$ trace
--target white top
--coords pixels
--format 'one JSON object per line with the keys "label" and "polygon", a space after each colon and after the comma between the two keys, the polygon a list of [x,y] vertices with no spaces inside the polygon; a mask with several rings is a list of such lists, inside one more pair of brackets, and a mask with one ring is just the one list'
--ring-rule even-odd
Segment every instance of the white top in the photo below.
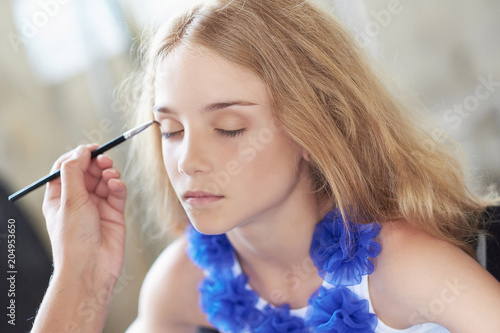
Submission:
{"label": "white top", "polygon": [[[388,326],[377,317],[378,323],[375,332],[378,333],[450,333],[447,329],[439,325],[432,323],[426,323],[413,326],[406,329],[395,329]],[[369,303],[369,312],[375,314],[370,297],[368,281],[368,275],[364,275],[360,284],[347,287],[361,299],[366,299]],[[291,309],[290,314],[304,319],[307,311],[307,306],[297,309]],[[236,255],[234,257],[233,273],[235,277],[242,272],[241,266]],[[269,303],[259,296],[259,300],[255,307],[260,310],[264,308]],[[324,281],[323,286],[328,289],[332,287],[332,285]],[[252,290],[251,286],[247,283],[246,287],[251,290]]]}

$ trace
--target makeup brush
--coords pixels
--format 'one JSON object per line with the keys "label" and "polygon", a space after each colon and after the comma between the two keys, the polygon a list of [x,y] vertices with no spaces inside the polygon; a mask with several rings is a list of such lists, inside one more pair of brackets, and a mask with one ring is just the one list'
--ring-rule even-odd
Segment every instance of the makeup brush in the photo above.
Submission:
{"label": "makeup brush", "polygon": [[[92,159],[101,154],[125,141],[139,133],[143,131],[154,123],[159,124],[157,121],[154,120],[144,124],[136,127],[124,133],[120,136],[99,147],[95,150],[91,152],[91,159]],[[44,177],[40,179],[20,190],[10,195],[8,198],[9,201],[14,201],[18,199],[48,182],[55,179],[60,177],[60,170],[55,172]]]}

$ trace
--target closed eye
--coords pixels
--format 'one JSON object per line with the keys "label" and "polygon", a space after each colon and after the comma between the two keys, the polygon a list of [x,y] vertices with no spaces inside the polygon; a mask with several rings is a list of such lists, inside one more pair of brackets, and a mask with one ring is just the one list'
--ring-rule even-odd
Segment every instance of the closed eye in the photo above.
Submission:
{"label": "closed eye", "polygon": [[[234,130],[230,131],[221,129],[216,129],[216,131],[220,133],[222,136],[229,137],[235,137],[244,133],[247,130],[244,128],[242,129]],[[182,130],[178,131],[169,133],[162,133],[162,138],[165,140],[171,139],[171,138],[175,137],[184,131]]]}
{"label": "closed eye", "polygon": [[161,135],[164,140],[170,139],[170,138],[174,137],[183,131],[183,130],[180,131],[168,133],[162,133]]}
{"label": "closed eye", "polygon": [[229,137],[234,137],[236,136],[244,133],[246,129],[242,129],[230,131],[225,130],[221,129],[216,129],[221,135]]}

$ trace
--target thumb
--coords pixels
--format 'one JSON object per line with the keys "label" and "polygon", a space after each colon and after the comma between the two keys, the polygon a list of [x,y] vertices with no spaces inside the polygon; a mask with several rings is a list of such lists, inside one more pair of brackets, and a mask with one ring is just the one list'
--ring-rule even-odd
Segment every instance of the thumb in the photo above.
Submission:
{"label": "thumb", "polygon": [[84,174],[88,169],[90,162],[90,150],[80,145],[74,152],[71,158],[63,162],[60,169],[61,175],[61,197],[62,205],[71,206],[79,202],[84,201],[89,197],[84,180]]}

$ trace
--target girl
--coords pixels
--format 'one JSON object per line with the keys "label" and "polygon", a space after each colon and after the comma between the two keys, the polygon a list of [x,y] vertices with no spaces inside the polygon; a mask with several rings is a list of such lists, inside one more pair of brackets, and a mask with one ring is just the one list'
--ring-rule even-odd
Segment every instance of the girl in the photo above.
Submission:
{"label": "girl", "polygon": [[[142,163],[140,185],[151,192],[148,204],[161,223],[181,236],[160,255],[144,281],[139,302],[139,315],[127,332],[194,332],[201,326],[232,332],[499,332],[500,284],[475,261],[473,246],[478,219],[488,202],[468,192],[460,167],[443,145],[406,117],[404,108],[380,81],[353,40],[336,20],[304,1],[219,0],[200,5],[160,28],[148,45],[137,123],[156,119],[161,126],[142,142],[136,140],[137,163]],[[62,177],[48,186],[43,206],[54,251],[54,275],[34,326],[35,333],[76,329],[91,333],[102,330],[111,292],[123,265],[125,185],[109,157],[88,158],[94,146],[86,146],[59,158],[53,169],[61,168]],[[94,300],[94,320],[80,316],[77,306],[86,300]]]}

